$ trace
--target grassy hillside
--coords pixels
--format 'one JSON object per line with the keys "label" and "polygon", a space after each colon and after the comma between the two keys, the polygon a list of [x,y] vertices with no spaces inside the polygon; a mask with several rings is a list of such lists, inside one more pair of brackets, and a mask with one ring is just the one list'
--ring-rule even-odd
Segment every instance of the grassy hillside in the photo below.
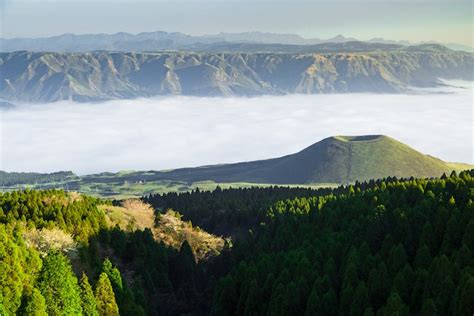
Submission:
{"label": "grassy hillside", "polygon": [[218,182],[241,182],[287,184],[330,183],[347,183],[392,176],[401,177],[434,177],[454,170],[459,171],[470,167],[464,164],[448,163],[433,157],[425,155],[387,136],[379,135],[369,135],[367,136],[342,136],[330,137],[312,145],[297,153],[279,158],[257,161],[223,165],[179,169],[166,172],[157,172],[150,178],[192,182],[207,180]]}
{"label": "grassy hillside", "polygon": [[438,159],[421,153],[406,145],[386,136],[350,137],[339,136],[334,138],[334,142],[338,142],[346,148],[348,157],[347,168],[347,173],[344,178],[345,182],[352,182],[356,180],[363,180],[380,178],[387,176],[406,177],[410,176],[417,177],[431,177],[440,175],[444,172],[450,173],[453,170],[459,171],[463,169],[467,169],[467,165],[452,163],[447,163]]}
{"label": "grassy hillside", "polygon": [[[164,194],[172,192],[189,192],[197,189],[205,191],[211,191],[219,187],[223,189],[231,188],[270,187],[276,185],[272,183],[231,182],[220,183],[208,180],[192,182],[180,181],[163,180],[155,174],[162,174],[158,171],[148,172],[135,171],[131,172],[126,175],[120,172],[115,174],[102,174],[90,175],[78,177],[72,180],[41,183],[18,184],[6,186],[0,186],[0,192],[9,192],[17,190],[30,189],[50,189],[54,188],[78,192],[92,196],[101,197],[112,199],[121,199],[138,198],[144,195],[155,194]],[[313,184],[284,184],[285,187],[304,187],[309,188],[334,187],[339,184],[334,183],[317,183]]]}

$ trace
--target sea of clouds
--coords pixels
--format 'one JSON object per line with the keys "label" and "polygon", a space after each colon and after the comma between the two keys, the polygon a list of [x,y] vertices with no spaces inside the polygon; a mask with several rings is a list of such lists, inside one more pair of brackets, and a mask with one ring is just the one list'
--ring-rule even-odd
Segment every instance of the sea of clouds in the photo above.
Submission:
{"label": "sea of clouds", "polygon": [[0,170],[48,172],[62,170],[71,170],[79,174],[126,170],[157,170],[191,166],[245,161],[275,157],[296,152],[324,138],[335,135],[386,134],[420,151],[448,161],[473,163],[473,83],[454,82],[455,87],[420,90],[415,94],[392,95],[388,94],[342,94],[267,96],[248,98],[215,98],[178,96],[146,99],[120,100],[94,104],[75,103],[67,101],[48,104],[21,105],[12,109],[0,111]]}

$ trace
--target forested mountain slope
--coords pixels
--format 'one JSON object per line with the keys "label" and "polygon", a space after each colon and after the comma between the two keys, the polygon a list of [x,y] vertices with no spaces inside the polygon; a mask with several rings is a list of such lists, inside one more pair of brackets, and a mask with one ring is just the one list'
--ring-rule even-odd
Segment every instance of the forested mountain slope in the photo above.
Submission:
{"label": "forested mountain slope", "polygon": [[[203,214],[212,221],[225,219],[237,226],[246,218],[258,218],[247,233],[226,244],[221,254],[198,262],[193,249],[186,239],[178,250],[155,241],[151,230],[140,224],[125,230],[119,226],[110,227],[107,212],[100,206],[111,202],[56,190],[15,192],[0,194],[0,310],[2,314],[119,315],[348,315],[472,315],[474,286],[474,177],[473,170],[434,179],[400,179],[392,178],[321,190],[259,188],[187,193],[149,199],[157,208],[157,218],[166,211],[163,207],[172,200],[178,211],[186,209],[185,214],[199,218]],[[45,244],[49,246],[49,251],[38,247]],[[128,216],[132,214],[133,207],[129,207]],[[194,204],[204,206],[189,209]]]}
{"label": "forested mountain slope", "polygon": [[235,96],[272,95],[295,93],[311,94],[318,93],[335,93],[362,92],[395,93],[406,91],[412,86],[416,87],[437,86],[439,78],[451,78],[471,80],[474,67],[474,55],[470,53],[456,52],[438,45],[425,45],[396,49],[365,47],[348,43],[339,44],[323,45],[323,51],[288,52],[289,48],[281,47],[281,52],[258,52],[227,52],[224,46],[222,52],[152,52],[134,53],[101,51],[88,53],[18,52],[0,53],[0,97],[6,101],[27,102],[49,102],[61,100],[94,101],[162,95]]}
{"label": "forested mountain slope", "polygon": [[[125,201],[121,206],[114,206],[107,201],[58,190],[27,191],[0,194],[0,315],[118,315],[179,314],[193,306],[197,310],[201,310],[179,295],[188,287],[188,282],[194,282],[193,270],[196,263],[195,251],[199,251],[200,260],[210,250],[217,256],[217,249],[210,249],[209,241],[216,238],[179,220],[178,226],[171,232],[169,226],[158,220],[155,224],[153,211],[145,215],[142,202]],[[160,234],[164,230],[166,235],[153,237],[154,231]],[[174,241],[179,230],[185,235]],[[167,238],[164,244],[161,238]],[[205,248],[200,244],[203,240]]]}
{"label": "forested mountain slope", "polygon": [[221,279],[214,293],[212,315],[441,315],[471,315],[474,310],[474,262],[473,258],[474,234],[473,171],[435,180],[379,181],[375,183],[350,186],[344,194],[321,197],[303,198],[278,202],[268,212],[269,219],[245,242],[234,246],[232,251],[238,259],[231,272]]}
{"label": "forested mountain slope", "polygon": [[7,172],[0,170],[0,186],[9,186],[19,184],[30,184],[55,182],[59,182],[74,178],[76,176],[70,171],[62,171],[50,173],[39,173],[17,172]]}

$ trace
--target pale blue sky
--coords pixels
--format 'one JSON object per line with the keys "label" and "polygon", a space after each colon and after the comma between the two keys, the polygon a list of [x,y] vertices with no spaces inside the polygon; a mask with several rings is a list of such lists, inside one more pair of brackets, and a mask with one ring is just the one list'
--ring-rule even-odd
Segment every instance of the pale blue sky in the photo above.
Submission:
{"label": "pale blue sky", "polygon": [[340,34],[365,40],[375,37],[398,40],[455,42],[469,45],[473,45],[473,0],[426,0],[410,1],[406,0],[324,1],[250,1],[246,0],[236,1],[178,0],[172,1],[92,0],[0,0],[0,37],[39,37],[70,33],[82,34],[87,33],[113,33],[123,31],[133,33],[158,30],[169,31],[177,31],[194,35],[234,32],[257,31],[287,33],[294,33],[307,37],[327,38]]}

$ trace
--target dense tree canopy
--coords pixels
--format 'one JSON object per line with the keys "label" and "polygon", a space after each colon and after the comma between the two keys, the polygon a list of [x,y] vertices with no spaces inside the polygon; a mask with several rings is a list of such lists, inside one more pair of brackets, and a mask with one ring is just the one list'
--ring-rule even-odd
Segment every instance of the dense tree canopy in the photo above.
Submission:
{"label": "dense tree canopy", "polygon": [[[474,288],[474,170],[435,179],[386,179],[355,184],[333,189],[263,188],[216,190],[212,192],[194,191],[190,193],[145,197],[146,201],[153,203],[159,213],[171,207],[210,230],[232,236],[221,254],[198,262],[191,244],[185,240],[177,250],[156,240],[151,229],[125,231],[118,227],[107,227],[105,215],[98,206],[106,201],[56,190],[40,191],[22,191],[0,194],[0,309],[4,314],[69,315],[207,315],[421,315],[472,315]],[[57,228],[73,236],[77,249],[54,250],[47,253],[40,253],[25,235],[28,230]]]}
{"label": "dense tree canopy", "polygon": [[21,227],[11,224],[8,225],[0,224],[0,303],[7,313],[13,313],[17,311],[20,306],[23,295],[31,291],[35,276],[41,268],[41,260],[38,253],[26,246],[21,233]]}
{"label": "dense tree canopy", "polygon": [[215,293],[212,312],[217,315],[233,315],[236,311],[254,311],[256,302],[260,302],[259,312],[264,314],[357,315],[376,313],[382,315],[430,314],[434,311],[440,315],[472,315],[472,299],[467,299],[471,292],[474,273],[472,226],[474,222],[474,211],[473,194],[474,182],[472,171],[433,180],[380,181],[374,185],[357,184],[348,188],[344,194],[295,199],[278,202],[268,210],[269,219],[244,243],[235,243],[233,252],[242,254],[238,265],[218,284]]}
{"label": "dense tree canopy", "polygon": [[51,173],[40,173],[18,172],[7,172],[0,170],[0,186],[10,186],[20,184],[43,183],[62,181],[68,178],[74,177],[74,174],[70,171],[63,171]]}
{"label": "dense tree canopy", "polygon": [[97,203],[106,203],[98,199],[73,193],[68,193],[61,190],[48,190],[42,191],[30,190],[0,194],[0,223],[7,223],[20,222],[25,224],[29,227],[44,228],[51,228],[56,227],[74,235],[77,240],[86,242],[90,236],[97,234],[101,228],[105,228],[105,221],[104,214],[97,209]]}
{"label": "dense tree canopy", "polygon": [[254,225],[257,224],[265,218],[267,209],[277,201],[297,197],[308,197],[316,195],[324,195],[334,191],[333,189],[323,188],[317,190],[308,188],[298,188],[276,187],[261,188],[261,187],[228,189],[222,190],[219,186],[213,191],[204,191],[197,189],[193,191],[180,193],[172,192],[165,194],[150,195],[143,198],[145,202],[149,203],[160,212],[164,212],[168,209],[173,209],[178,211],[183,215],[186,220],[190,220],[196,225],[208,231],[216,234],[235,235],[246,231]]}

